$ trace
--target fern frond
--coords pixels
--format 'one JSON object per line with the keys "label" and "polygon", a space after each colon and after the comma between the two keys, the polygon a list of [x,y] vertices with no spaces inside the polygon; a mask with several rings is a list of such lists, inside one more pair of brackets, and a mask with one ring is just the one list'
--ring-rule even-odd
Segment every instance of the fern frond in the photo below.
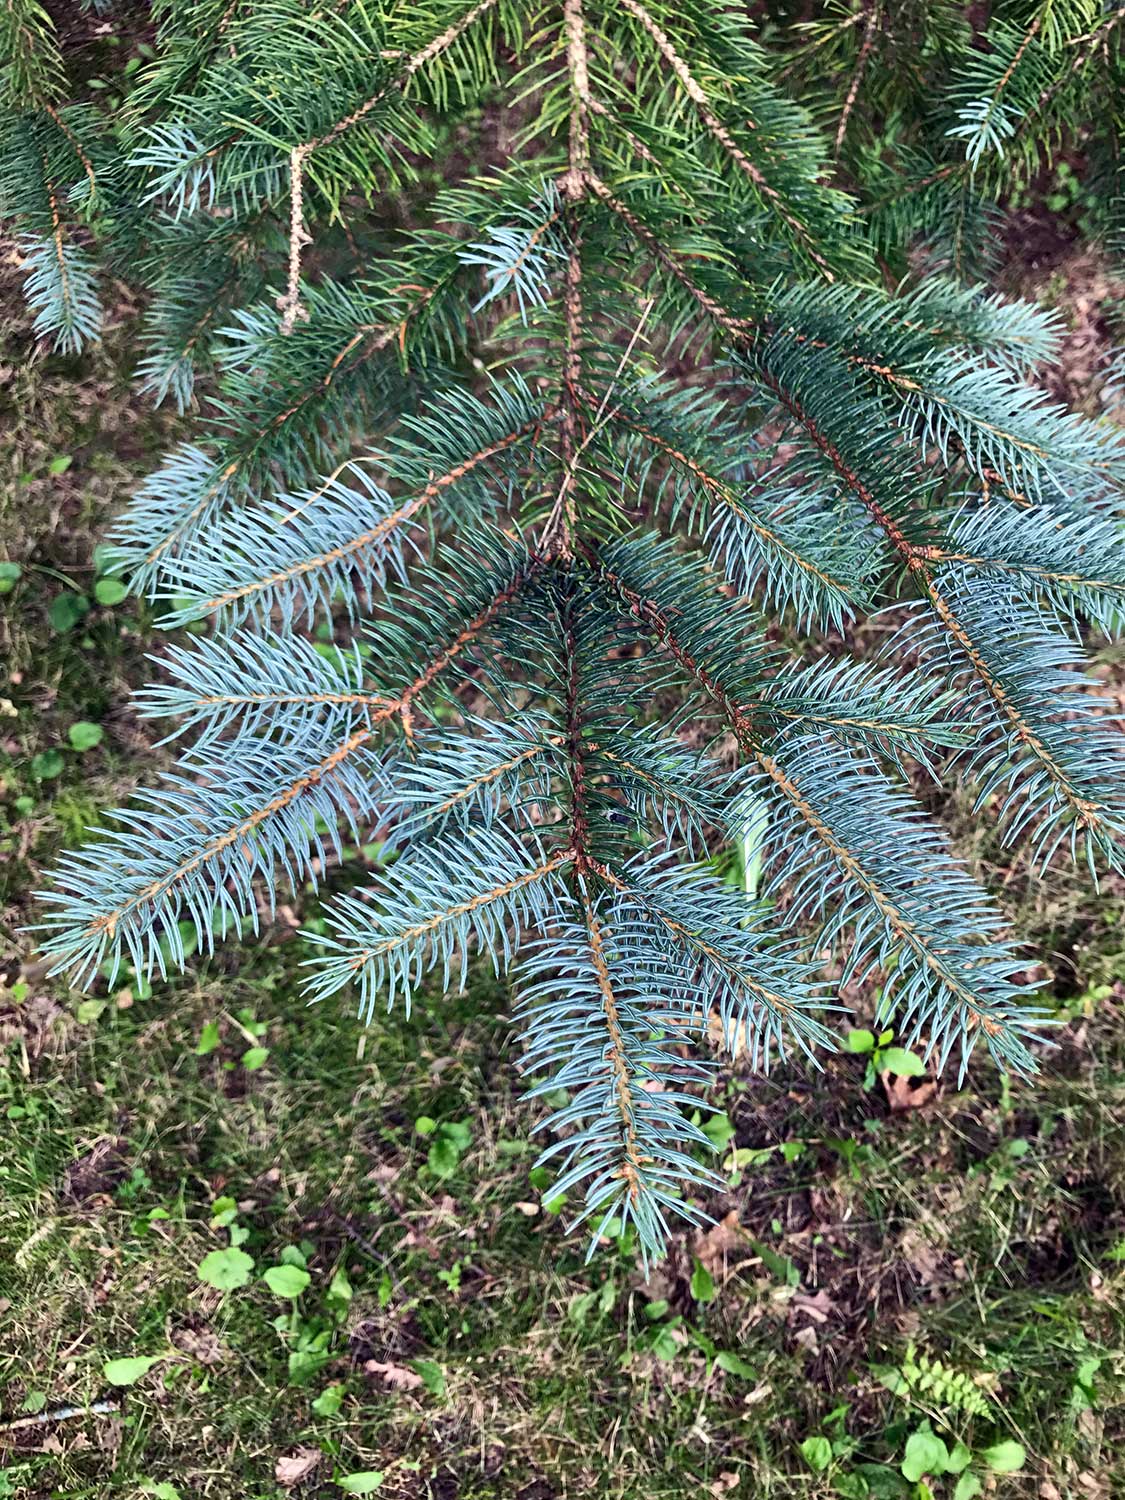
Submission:
{"label": "fern frond", "polygon": [[[955,1368],[940,1358],[917,1350],[913,1344],[908,1344],[900,1365],[879,1368],[876,1372],[884,1386],[906,1401],[916,1400],[928,1407],[937,1405],[948,1410],[961,1411],[970,1416],[984,1417],[989,1412],[989,1403],[982,1387],[970,1372]],[[980,1372],[986,1379],[989,1372]]]}

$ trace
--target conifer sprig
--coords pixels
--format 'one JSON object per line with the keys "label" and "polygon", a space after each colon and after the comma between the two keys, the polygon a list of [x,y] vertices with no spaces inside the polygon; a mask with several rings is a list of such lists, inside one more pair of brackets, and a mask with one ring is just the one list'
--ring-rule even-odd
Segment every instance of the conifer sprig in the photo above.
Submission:
{"label": "conifer sprig", "polygon": [[[1119,515],[1125,451],[1109,425],[1051,405],[1032,382],[1059,339],[1057,319],[958,279],[1003,184],[1023,180],[1077,99],[1102,98],[1118,32],[1084,0],[1004,0],[991,47],[978,47],[957,5],[847,0],[797,36],[783,7],[768,47],[744,8],[713,0],[475,0],[475,4],[160,0],[158,46],[118,122],[74,98],[56,36],[37,0],[13,0],[0,15],[13,146],[0,191],[26,242],[40,328],[75,349],[97,332],[96,251],[151,292],[139,378],[199,418],[114,524],[121,565],[172,625],[205,621],[208,634],[169,648],[139,707],[194,743],[100,842],[65,858],[47,902],[45,949],[79,981],[128,960],[141,974],[185,965],[184,922],[206,950],[231,924],[257,920],[279,882],[299,891],[376,829],[384,855],[370,887],[327,899],[308,984],[314,1000],[349,991],[364,1014],[464,980],[474,952],[512,979],[534,1099],[551,1095],[546,1154],[595,1234],[622,1220],[651,1259],[677,1216],[705,1217],[707,1136],[693,1123],[710,1071],[690,1052],[716,1029],[757,1067],[831,1046],[832,989],[819,969],[827,948],[851,980],[879,972],[879,1014],[942,1066],[983,1046],[1005,1070],[1033,1072],[1039,1012],[1001,914],[910,793],[915,772],[966,781],[986,817],[1044,859],[1122,862],[1121,750],[1080,664],[1086,625],[1115,636],[1125,615]],[[499,86],[512,110],[517,146],[504,168],[450,166],[436,194],[427,176],[459,114]],[[885,290],[885,263],[945,237],[949,270]],[[751,846],[765,873],[755,896],[718,878],[732,848]],[[853,657],[848,642],[870,616],[885,643],[877,661]],[[397,191],[408,228],[382,211]],[[922,99],[936,68],[946,92]]]}

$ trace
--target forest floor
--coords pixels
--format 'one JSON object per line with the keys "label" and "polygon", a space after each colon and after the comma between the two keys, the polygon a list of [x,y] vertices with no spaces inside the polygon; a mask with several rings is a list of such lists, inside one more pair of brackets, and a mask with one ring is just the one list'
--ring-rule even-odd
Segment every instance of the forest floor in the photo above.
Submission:
{"label": "forest floor", "polygon": [[[0,1112],[0,1497],[322,1497],[375,1492],[392,1500],[829,1496],[997,1495],[1112,1500],[1125,1486],[1125,885],[1061,870],[1042,877],[1001,851],[955,798],[940,811],[1048,971],[1059,1026],[1034,1083],[1012,1083],[981,1064],[964,1080],[865,1081],[865,1058],[842,1054],[821,1073],[725,1071],[714,1135],[730,1188],[711,1204],[716,1227],[682,1237],[647,1282],[629,1245],[608,1242],[590,1264],[535,1159],[506,987],[478,967],[467,992],[360,1024],[344,1005],[310,1012],[299,995],[303,922],[316,922],[317,900],[308,894],[254,935],[151,992],[128,974],[81,995],[46,979],[25,927],[50,860],[166,757],[126,701],[155,645],[149,611],[96,585],[99,526],[176,428],[131,396],[122,367],[127,325],[81,361],[42,357],[13,313],[0,359],[0,553],[23,568],[0,602]],[[1069,383],[1080,391],[1089,335],[1090,270],[1068,261],[1042,272],[1073,309]],[[1103,647],[1098,670],[1120,682],[1123,651]],[[871,990],[848,994],[861,1027],[870,1018]]]}

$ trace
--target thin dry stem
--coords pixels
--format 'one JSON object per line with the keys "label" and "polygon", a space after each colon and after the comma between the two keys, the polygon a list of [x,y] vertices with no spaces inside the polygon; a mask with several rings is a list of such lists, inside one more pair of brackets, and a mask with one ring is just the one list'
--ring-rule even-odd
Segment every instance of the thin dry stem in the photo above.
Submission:
{"label": "thin dry stem", "polygon": [[277,305],[282,313],[280,331],[285,335],[291,333],[296,321],[308,321],[308,311],[300,304],[300,276],[302,248],[312,240],[305,227],[303,213],[303,162],[310,148],[299,145],[292,150],[290,158],[290,220],[287,287],[285,294],[277,299]]}

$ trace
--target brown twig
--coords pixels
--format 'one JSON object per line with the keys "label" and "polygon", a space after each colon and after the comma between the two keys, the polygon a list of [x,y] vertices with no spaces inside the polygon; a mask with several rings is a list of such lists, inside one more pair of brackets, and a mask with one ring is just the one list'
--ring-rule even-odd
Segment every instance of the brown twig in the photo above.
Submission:
{"label": "brown twig", "polygon": [[871,5],[868,0],[866,24],[862,41],[836,133],[834,149],[837,157],[841,151],[849,120],[852,113],[869,56],[873,47],[880,16],[879,5]]}
{"label": "brown twig", "polygon": [[568,165],[562,184],[567,206],[566,218],[571,237],[563,295],[565,330],[562,381],[560,444],[563,472],[559,490],[542,536],[546,547],[567,562],[573,556],[573,538],[577,517],[577,476],[579,393],[581,384],[582,314],[582,280],[581,229],[575,212],[587,193],[587,171],[589,159],[589,76],[582,0],[564,0],[563,13],[571,102],[569,128]]}
{"label": "brown twig", "polygon": [[592,192],[612,210],[651,253],[656,261],[689,292],[692,297],[716,323],[735,338],[745,339],[753,334],[753,324],[746,320],[735,317],[698,285],[671,254],[667,251],[658,238],[628,206],[618,199],[604,182],[591,170],[586,173],[587,184]]}
{"label": "brown twig", "polygon": [[309,313],[300,305],[300,273],[302,248],[312,240],[305,227],[303,213],[303,164],[310,148],[306,145],[293,148],[290,158],[290,223],[287,290],[275,303],[282,312],[280,328],[282,334],[289,335],[297,320],[308,321]]}
{"label": "brown twig", "polygon": [[90,185],[90,202],[93,203],[97,189],[96,179],[93,166],[75,134],[52,104],[45,101],[43,107],[70,144],[83,168]]}

